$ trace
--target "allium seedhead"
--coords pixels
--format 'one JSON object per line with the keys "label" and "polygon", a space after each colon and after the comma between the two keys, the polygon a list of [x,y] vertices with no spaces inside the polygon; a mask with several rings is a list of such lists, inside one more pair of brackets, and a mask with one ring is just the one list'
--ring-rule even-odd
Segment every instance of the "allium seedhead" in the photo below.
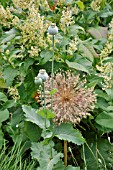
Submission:
{"label": "allium seedhead", "polygon": [[[71,122],[75,124],[81,123],[80,122],[82,118],[85,118],[91,114],[89,112],[93,110],[95,105],[96,99],[96,95],[94,94],[92,89],[86,89],[84,86],[84,82],[81,82],[80,79],[79,75],[75,75],[68,71],[69,72],[63,73],[65,74],[59,73],[57,73],[53,81],[53,88],[57,88],[57,92],[53,95],[53,105],[52,103],[53,108],[52,108],[56,115],[54,119],[54,121],[56,124],[60,124],[63,122]],[[51,78],[49,78],[45,83],[45,88],[47,92],[50,91],[51,91]],[[47,98],[46,103],[47,103],[46,107],[49,108],[51,108],[51,96],[48,92],[47,94]]]}

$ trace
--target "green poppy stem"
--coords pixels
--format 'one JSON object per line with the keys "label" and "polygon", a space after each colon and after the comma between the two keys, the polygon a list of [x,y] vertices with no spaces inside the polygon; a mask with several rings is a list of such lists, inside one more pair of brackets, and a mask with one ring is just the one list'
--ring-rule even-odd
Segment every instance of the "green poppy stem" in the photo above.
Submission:
{"label": "green poppy stem", "polygon": [[[53,37],[53,45],[52,43],[53,49],[53,53],[52,60],[52,64],[51,77],[52,77],[51,84],[51,89],[53,89],[53,85],[54,73],[54,34]],[[51,110],[52,112],[53,104],[53,99],[51,94]]]}

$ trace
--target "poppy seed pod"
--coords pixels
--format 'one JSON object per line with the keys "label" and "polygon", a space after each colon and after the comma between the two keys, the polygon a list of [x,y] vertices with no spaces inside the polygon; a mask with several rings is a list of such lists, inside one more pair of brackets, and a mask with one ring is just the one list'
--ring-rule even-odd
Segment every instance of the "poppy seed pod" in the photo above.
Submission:
{"label": "poppy seed pod", "polygon": [[37,78],[36,76],[34,81],[36,85],[41,85],[42,83],[42,79],[37,76]]}
{"label": "poppy seed pod", "polygon": [[37,77],[42,79],[42,81],[46,81],[48,79],[48,75],[45,69],[40,69]]}
{"label": "poppy seed pod", "polygon": [[56,35],[58,32],[58,27],[56,26],[57,25],[53,23],[50,27],[49,25],[48,32],[50,35]]}

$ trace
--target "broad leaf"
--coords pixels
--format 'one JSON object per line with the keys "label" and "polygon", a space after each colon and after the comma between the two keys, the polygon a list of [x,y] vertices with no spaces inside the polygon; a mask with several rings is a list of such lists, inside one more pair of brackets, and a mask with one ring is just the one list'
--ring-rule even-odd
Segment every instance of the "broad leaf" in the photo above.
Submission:
{"label": "broad leaf", "polygon": [[6,108],[6,110],[0,111],[0,122],[2,122],[8,119],[9,117],[9,112]]}
{"label": "broad leaf", "polygon": [[69,164],[66,168],[66,170],[80,170],[80,167],[74,167],[70,165]]}
{"label": "broad leaf", "polygon": [[53,55],[54,55],[53,51],[47,50],[45,50],[41,52],[40,55],[42,57],[41,64],[44,64],[51,59],[52,59]]}
{"label": "broad leaf", "polygon": [[0,88],[7,88],[7,86],[5,82],[4,78],[0,78]]}
{"label": "broad leaf", "polygon": [[77,70],[83,71],[89,74],[90,74],[88,70],[82,65],[75,62],[71,62],[67,60],[66,59],[66,64],[71,68],[73,68]]}
{"label": "broad leaf", "polygon": [[88,31],[94,38],[99,39],[103,38],[107,38],[108,31],[107,27],[102,27],[98,26],[96,27],[92,27],[89,29],[88,30]]}
{"label": "broad leaf", "polygon": [[[4,142],[3,133],[0,126],[0,150]],[[1,125],[0,125],[1,126]]]}
{"label": "broad leaf", "polygon": [[6,95],[4,93],[0,92],[0,101],[6,102],[8,100]]}
{"label": "broad leaf", "polygon": [[84,143],[85,141],[85,139],[84,139],[79,131],[73,128],[71,124],[61,124],[61,125],[55,128],[55,132],[54,132],[56,137],[57,137],[62,140],[67,140],[69,142],[76,143],[74,144],[80,145]]}
{"label": "broad leaf", "polygon": [[24,130],[27,136],[30,140],[30,141],[35,142],[36,142],[40,139],[41,135],[41,129],[36,125],[30,122],[25,122],[24,125]]}
{"label": "broad leaf", "polygon": [[80,42],[79,49],[82,53],[82,55],[88,59],[89,59],[92,63],[95,57],[96,57],[97,59],[98,55],[91,44],[87,44],[83,43],[85,44],[81,43]]}
{"label": "broad leaf", "polygon": [[62,153],[58,153],[54,150],[53,145],[54,144],[50,143],[46,145],[45,146],[43,142],[39,142],[41,143],[32,143],[32,144],[31,148],[32,152],[31,154],[33,158],[37,159],[39,161],[40,167],[39,166],[38,170],[42,169],[40,170],[53,170],[54,165],[58,163],[59,162],[61,157],[63,157],[63,154]]}
{"label": "broad leaf", "polygon": [[109,100],[113,100],[113,89],[107,89],[105,90],[109,97]]}
{"label": "broad leaf", "polygon": [[48,119],[46,119],[46,120],[39,115],[37,114],[37,110],[33,108],[29,107],[31,106],[23,105],[22,107],[23,111],[27,114],[25,114],[26,121],[29,121],[36,124],[37,125],[41,128],[44,129],[45,127],[49,127],[50,125],[50,123]]}
{"label": "broad leaf", "polygon": [[96,123],[106,128],[110,128],[113,129],[113,112],[103,112],[99,114],[96,119]]}
{"label": "broad leaf", "polygon": [[3,76],[6,82],[7,86],[11,86],[14,79],[18,74],[18,70],[13,68],[10,66],[9,66],[5,68],[3,74]]}

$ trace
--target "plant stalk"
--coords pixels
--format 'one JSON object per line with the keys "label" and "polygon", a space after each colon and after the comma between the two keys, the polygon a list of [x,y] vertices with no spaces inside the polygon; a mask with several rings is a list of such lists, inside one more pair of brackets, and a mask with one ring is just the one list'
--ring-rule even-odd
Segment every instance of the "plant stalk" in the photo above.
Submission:
{"label": "plant stalk", "polygon": [[[54,34],[53,36],[53,42],[52,47],[53,45],[53,51],[52,64],[51,77],[52,77],[51,84],[51,89],[53,89],[53,85],[54,73]],[[51,110],[52,112],[53,104],[53,99],[51,94]]]}
{"label": "plant stalk", "polygon": [[64,162],[65,168],[67,165],[67,142],[68,141],[64,140]]}

